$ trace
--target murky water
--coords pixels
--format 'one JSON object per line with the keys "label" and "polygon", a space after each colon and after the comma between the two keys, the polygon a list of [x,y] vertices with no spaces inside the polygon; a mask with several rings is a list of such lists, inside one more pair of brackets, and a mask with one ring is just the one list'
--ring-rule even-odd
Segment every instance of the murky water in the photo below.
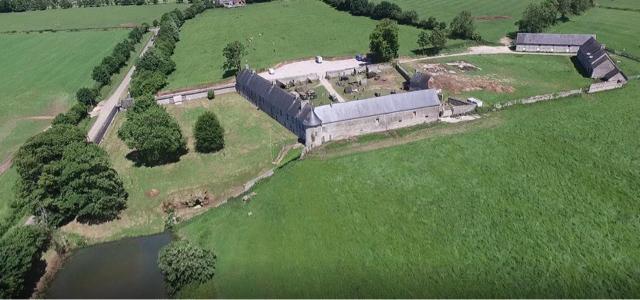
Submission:
{"label": "murky water", "polygon": [[121,240],[97,245],[77,250],[64,264],[50,284],[46,294],[46,298],[168,298],[162,275],[157,265],[157,256],[160,249],[172,240],[171,234],[167,233]]}

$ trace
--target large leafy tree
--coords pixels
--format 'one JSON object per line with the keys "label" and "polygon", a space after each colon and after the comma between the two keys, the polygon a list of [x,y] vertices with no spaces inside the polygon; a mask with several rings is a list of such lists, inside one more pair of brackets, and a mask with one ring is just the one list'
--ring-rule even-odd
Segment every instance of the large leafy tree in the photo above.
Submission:
{"label": "large leafy tree", "polygon": [[86,140],[85,133],[77,127],[69,125],[57,125],[44,132],[37,134],[26,141],[17,152],[13,162],[19,175],[19,179],[17,183],[17,190],[18,206],[22,207],[27,206],[33,209],[30,197],[38,187],[38,182],[42,173],[44,168],[50,164],[62,159],[65,148],[70,144],[77,142],[82,142]]}
{"label": "large leafy tree", "polygon": [[194,134],[196,141],[195,145],[196,151],[204,153],[216,152],[224,148],[224,130],[220,124],[216,116],[213,112],[207,111],[198,118],[195,124],[194,130]]}
{"label": "large leafy tree", "polygon": [[474,37],[475,29],[474,21],[472,16],[470,12],[466,11],[462,11],[453,19],[450,25],[450,34],[453,38],[466,39],[471,39]]}
{"label": "large leafy tree", "polygon": [[229,72],[236,72],[241,69],[242,59],[247,53],[246,47],[242,43],[238,41],[234,41],[226,45],[223,51],[223,55],[225,58],[225,62],[223,66],[223,69]]}
{"label": "large leafy tree", "polygon": [[447,41],[447,39],[445,31],[439,28],[435,28],[431,33],[428,38],[429,42],[434,50],[438,51],[442,50],[445,46]]}
{"label": "large leafy tree", "polygon": [[215,271],[216,256],[213,252],[196,246],[186,241],[174,241],[162,249],[159,254],[158,265],[163,274],[170,293],[174,294],[186,285],[193,283],[203,283],[213,278]]}
{"label": "large leafy tree", "polygon": [[126,143],[128,147],[137,151],[137,158],[138,162],[146,165],[156,165],[176,160],[186,150],[186,143],[179,126],[173,117],[165,111],[165,109],[157,105],[153,105],[142,112],[127,115],[127,119],[118,132],[119,137]]}
{"label": "large leafy tree", "polygon": [[[125,208],[128,195],[123,186],[122,182],[117,173],[111,166],[107,153],[97,145],[85,143],[76,143],[70,145],[66,148],[62,159],[44,170],[42,177],[47,180],[41,180],[41,190],[48,192],[42,195],[42,207],[48,213],[49,223],[56,224],[62,224],[65,218],[77,218],[79,222],[94,223],[115,219],[121,210]],[[57,216],[55,212],[67,212]]]}
{"label": "large leafy tree", "polygon": [[55,125],[50,129],[29,139],[19,150],[15,158],[15,164],[20,177],[17,184],[18,200],[15,205],[22,208],[26,208],[46,223],[52,226],[60,226],[76,218],[82,222],[97,222],[114,218],[126,205],[127,194],[115,170],[111,169],[107,153],[96,145],[87,143],[84,132],[74,126],[64,125]]}
{"label": "large leafy tree", "polygon": [[0,240],[0,258],[2,258],[0,265],[0,298],[6,299],[11,298],[25,298],[30,296],[25,289],[25,282],[30,271],[33,267],[40,259],[42,253],[47,247],[49,236],[48,231],[44,228],[37,226],[29,225],[31,226],[18,226],[8,231]]}
{"label": "large leafy tree", "polygon": [[554,6],[549,2],[544,2],[540,3],[533,3],[529,4],[523,13],[523,18],[516,22],[518,26],[520,32],[528,32],[535,33],[542,32],[548,27],[556,23],[557,12]]}
{"label": "large leafy tree", "polygon": [[97,92],[95,89],[87,88],[88,87],[84,87],[79,89],[76,93],[76,97],[78,102],[83,104],[87,106],[92,106],[96,104]]}
{"label": "large leafy tree", "polygon": [[383,19],[376,27],[370,36],[370,51],[374,62],[387,62],[398,57],[399,44],[398,39],[398,26],[395,21],[388,19]]}

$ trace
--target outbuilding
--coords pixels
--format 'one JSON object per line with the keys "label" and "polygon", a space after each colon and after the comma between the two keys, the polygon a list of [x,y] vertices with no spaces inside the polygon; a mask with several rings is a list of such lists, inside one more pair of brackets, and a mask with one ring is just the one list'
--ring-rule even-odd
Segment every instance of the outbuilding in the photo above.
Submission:
{"label": "outbuilding", "polygon": [[517,52],[537,52],[560,53],[577,53],[580,47],[591,38],[595,38],[596,36],[592,34],[560,34],[538,33],[518,33],[515,44]]}

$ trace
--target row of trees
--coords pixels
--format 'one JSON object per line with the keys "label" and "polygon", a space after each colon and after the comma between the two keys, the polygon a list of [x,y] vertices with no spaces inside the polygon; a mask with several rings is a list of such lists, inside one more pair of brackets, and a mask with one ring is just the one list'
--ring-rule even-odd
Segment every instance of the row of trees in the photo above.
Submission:
{"label": "row of trees", "polygon": [[159,29],[154,48],[146,52],[136,65],[136,70],[133,75],[130,90],[131,96],[136,97],[149,94],[154,94],[167,84],[167,77],[175,68],[175,64],[171,58],[176,44],[179,40],[179,29],[185,21],[194,17],[198,14],[202,12],[210,6],[202,2],[195,2],[183,12],[179,9],[163,14],[158,24]]}
{"label": "row of trees", "polygon": [[[159,0],[0,0],[0,13],[19,12],[38,10],[55,9],[61,8],[62,9],[66,9],[74,7],[95,7],[115,5],[134,5],[157,4]],[[167,0],[161,0],[166,4]]]}
{"label": "row of trees", "polygon": [[572,15],[578,15],[595,6],[594,0],[548,0],[541,2],[529,4],[523,13],[523,18],[516,22],[519,32],[531,32],[535,33],[542,32],[552,25],[556,24],[559,20],[566,21]]}
{"label": "row of trees", "polygon": [[110,55],[104,58],[100,64],[93,69],[92,77],[95,81],[95,85],[92,88],[86,87],[79,88],[76,94],[77,103],[67,112],[58,114],[54,119],[52,123],[56,125],[60,124],[77,125],[88,116],[87,111],[93,106],[97,104],[97,99],[101,88],[109,83],[112,76],[120,71],[123,66],[125,66],[135,48],[135,44],[139,43],[144,35],[148,30],[148,25],[134,28],[130,31],[128,37],[116,45]]}
{"label": "row of trees", "polygon": [[148,51],[137,61],[130,88],[130,93],[135,99],[134,106],[127,112],[125,124],[118,130],[118,135],[130,149],[134,149],[133,158],[138,163],[144,165],[156,165],[178,160],[180,156],[187,152],[186,141],[176,120],[163,107],[159,106],[155,100],[154,94],[166,85],[168,76],[175,68],[175,64],[171,58],[176,44],[179,39],[179,30],[185,20],[190,19],[202,12],[209,6],[201,2],[195,2],[183,12],[177,9],[162,15],[159,22],[159,29],[154,48]]}
{"label": "row of trees", "polygon": [[[448,31],[443,28],[435,28],[429,31],[423,31],[419,34],[417,42],[420,52],[427,53],[429,50],[436,53],[445,47],[447,40],[447,36],[454,38],[475,39],[479,40],[481,39],[475,31],[475,26],[473,18],[469,12],[463,11],[457,16],[452,21]],[[375,28],[371,34],[369,47],[371,60],[376,63],[383,62],[387,62],[398,57],[399,44],[398,35],[399,29],[396,21],[389,19],[383,19]]]}
{"label": "row of trees", "polygon": [[435,17],[431,17],[421,20],[419,17],[417,12],[413,10],[404,11],[397,4],[387,1],[378,2],[377,4],[368,0],[322,0],[326,3],[341,11],[346,11],[356,16],[367,16],[378,20],[387,19],[395,20],[401,24],[414,26],[420,28],[429,30],[438,28],[443,30],[447,26],[445,22],[439,22]]}

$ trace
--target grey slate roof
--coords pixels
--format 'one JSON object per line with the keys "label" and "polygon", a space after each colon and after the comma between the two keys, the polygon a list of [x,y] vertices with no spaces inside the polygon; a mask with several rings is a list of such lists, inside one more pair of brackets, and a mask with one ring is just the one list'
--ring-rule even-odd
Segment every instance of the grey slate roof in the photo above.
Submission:
{"label": "grey slate roof", "polygon": [[440,104],[436,91],[432,89],[396,94],[379,97],[316,107],[315,112],[323,124],[343,121],[397,112],[407,111],[429,107],[439,106]]}
{"label": "grey slate roof", "polygon": [[307,114],[312,110],[310,106],[303,103],[292,94],[275,85],[270,81],[249,70],[245,69],[238,73],[236,80],[236,88],[240,93],[249,98],[260,107],[264,110],[269,110],[267,113],[281,115],[295,119],[299,122],[303,122]]}
{"label": "grey slate roof", "polygon": [[592,38],[587,41],[580,47],[577,55],[586,61],[587,61],[594,67],[598,66],[609,58],[604,48],[596,39]]}
{"label": "grey slate roof", "polygon": [[559,34],[537,33],[517,33],[516,45],[540,45],[579,46],[583,44],[591,38],[595,38],[596,36],[592,34]]}

